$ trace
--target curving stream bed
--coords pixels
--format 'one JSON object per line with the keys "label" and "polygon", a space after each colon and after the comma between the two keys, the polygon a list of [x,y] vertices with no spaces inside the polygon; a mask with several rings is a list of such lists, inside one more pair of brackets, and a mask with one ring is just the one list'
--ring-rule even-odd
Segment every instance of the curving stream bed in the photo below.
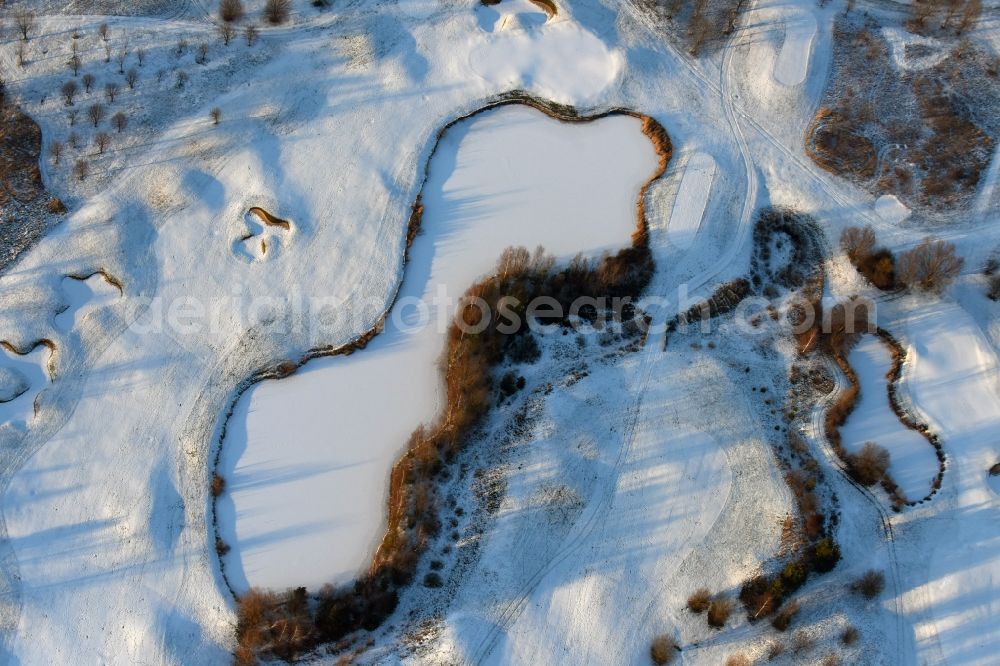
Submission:
{"label": "curving stream bed", "polygon": [[434,299],[441,293],[456,301],[470,284],[490,269],[505,246],[542,246],[562,260],[581,252],[591,257],[627,246],[636,222],[636,198],[660,160],[638,117],[613,115],[586,123],[563,123],[527,106],[511,105],[483,111],[453,125],[442,135],[431,160],[422,194],[424,207],[422,230],[412,245],[400,292],[382,333],[358,354],[314,360],[289,378],[260,382],[240,397],[229,423],[217,467],[228,486],[217,502],[218,534],[232,548],[223,558],[228,581],[237,594],[253,586],[276,588],[304,585],[313,588],[351,579],[365,569],[383,532],[387,477],[414,427],[432,418],[440,406],[441,387],[437,362],[454,306]]}

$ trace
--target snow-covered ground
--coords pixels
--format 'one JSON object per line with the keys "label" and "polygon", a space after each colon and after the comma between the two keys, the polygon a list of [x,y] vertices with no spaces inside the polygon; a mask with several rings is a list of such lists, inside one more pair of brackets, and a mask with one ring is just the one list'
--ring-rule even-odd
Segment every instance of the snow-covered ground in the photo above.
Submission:
{"label": "snow-covered ground", "polygon": [[541,245],[564,261],[581,251],[591,258],[627,245],[635,224],[635,201],[640,188],[656,169],[656,154],[638,119],[619,115],[583,125],[566,125],[527,107],[501,107],[463,121],[449,129],[437,146],[423,193],[424,211],[422,229],[410,251],[406,277],[384,331],[364,350],[351,355],[313,361],[290,379],[260,383],[241,397],[228,428],[219,469],[230,489],[220,504],[220,532],[233,549],[227,557],[227,577],[238,592],[250,585],[279,588],[304,584],[315,590],[327,582],[340,582],[363,571],[383,530],[385,488],[389,471],[414,428],[437,413],[440,400],[439,360],[447,327],[462,292],[494,265],[504,247]]}
{"label": "snow-covered ground", "polygon": [[674,201],[669,220],[668,231],[670,241],[681,250],[689,250],[694,243],[702,222],[709,200],[712,184],[716,175],[716,163],[710,155],[700,152],[689,157],[684,167],[679,190]]}
{"label": "snow-covered ground", "polygon": [[[495,221],[475,244],[426,230],[403,282],[405,224],[439,128],[513,87],[591,111],[624,106],[652,115],[668,129],[677,156],[711,154],[716,172],[709,186],[685,187],[679,168],[651,188],[646,204],[658,269],[650,293],[670,300],[662,316],[710,292],[716,283],[745,273],[752,220],[760,205],[788,206],[815,216],[833,247],[844,225],[871,222],[890,248],[906,247],[926,234],[926,219],[883,217],[873,198],[811,164],[801,143],[830,71],[832,20],[844,3],[774,0],[752,1],[732,38],[698,61],[675,48],[640,2],[561,2],[553,19],[529,2],[506,0],[494,7],[429,0],[395,3],[353,0],[321,12],[299,1],[288,25],[263,29],[257,44],[220,43],[212,3],[195,0],[164,8],[162,17],[40,16],[21,68],[11,35],[0,44],[7,93],[42,125],[46,145],[78,135],[57,166],[48,156],[41,167],[47,188],[70,206],[69,216],[0,278],[0,338],[22,351],[47,338],[19,373],[3,372],[26,357],[0,355],[0,395],[31,389],[1,406],[25,427],[0,427],[0,476],[4,537],[0,542],[0,663],[215,664],[229,662],[236,614],[215,553],[208,480],[228,411],[256,373],[316,349],[346,344],[378,322],[398,291],[427,285],[438,266],[456,270],[454,289],[489,269],[504,244],[544,242],[560,254],[620,245],[632,227],[635,186],[650,173],[650,146],[630,118],[568,128],[535,118],[544,136],[506,163],[493,157],[520,143],[500,140],[512,117],[538,114],[511,108],[459,125],[444,140],[467,146],[481,123],[495,123],[469,169],[431,168],[441,199],[426,202],[425,224]],[[729,592],[775,553],[791,502],[767,441],[774,431],[749,402],[744,362],[779,372],[783,359],[753,346],[662,349],[655,334],[641,352],[604,360],[574,386],[558,386],[542,406],[529,444],[511,453],[501,512],[480,540],[481,555],[438,617],[439,640],[413,662],[643,663],[652,636],[665,631],[681,640],[685,664],[718,664],[741,649],[762,659],[769,629],[735,617],[721,634],[680,608],[696,586]],[[910,351],[903,392],[941,438],[949,461],[942,489],[931,502],[889,517],[846,482],[838,486],[845,562],[803,591],[817,615],[814,634],[854,621],[866,646],[859,663],[989,664],[1000,651],[996,498],[985,472],[997,457],[997,351],[976,327],[996,306],[983,302],[975,320],[951,302],[920,299],[881,319]],[[260,430],[228,479],[238,507],[265,486],[286,495],[318,487],[284,535],[247,514],[232,523],[246,563],[304,535],[326,539],[358,515],[372,520],[329,575],[355,570],[379,527],[385,466],[414,425],[434,416],[433,366],[420,365],[423,393],[409,395],[412,376],[393,382],[377,404],[415,410],[409,420],[359,401],[340,380],[308,390],[313,378],[401,352],[387,331],[355,356],[311,363],[287,380],[260,385],[237,402],[229,436],[280,408],[269,428],[299,411],[321,439],[282,442],[283,432]],[[987,174],[978,214],[939,231],[976,261],[996,246],[995,167]],[[502,236],[486,200],[548,203],[556,192],[578,215],[548,215],[523,235]],[[127,32],[136,89],[123,86],[107,111],[128,113],[127,131],[88,125],[85,108],[106,98],[104,83],[123,81],[114,58]],[[57,91],[68,78],[74,28],[84,70],[99,79],[95,91],[77,93],[75,119]],[[871,567],[885,568],[889,583],[881,600],[865,605],[846,593],[847,577]],[[108,298],[66,294],[65,278],[102,270],[124,286]],[[844,260],[831,261],[831,293],[848,296],[864,288]],[[250,582],[321,583],[291,564],[276,571],[255,569]],[[291,222],[290,230],[254,227],[253,205]],[[399,429],[380,453],[366,427]],[[574,223],[600,216],[607,226],[586,237]],[[96,26],[110,24],[113,50],[108,63]],[[335,466],[340,460],[367,464],[368,480]],[[421,597],[413,596],[390,623],[401,628]],[[566,193],[573,174],[606,177]],[[545,163],[558,173],[512,186]],[[111,131],[109,150],[95,155],[95,132]],[[671,240],[685,226],[698,230],[689,245]],[[77,159],[91,165],[85,181],[72,174]],[[865,2],[866,9],[899,20],[891,8]],[[202,42],[210,46],[207,64],[194,62]],[[565,133],[575,139],[531,152]],[[340,400],[358,407],[338,420]],[[337,458],[316,458],[322,441]],[[334,501],[353,487],[369,493]],[[979,30],[996,32],[993,13]],[[338,474],[352,486],[323,483]]]}
{"label": "snow-covered ground", "polygon": [[856,452],[868,441],[874,442],[890,452],[890,475],[909,500],[919,500],[928,494],[938,470],[938,462],[932,447],[924,437],[900,423],[888,401],[886,376],[891,366],[891,356],[885,344],[875,336],[867,334],[849,354],[848,359],[857,374],[861,387],[860,399],[841,431],[845,448],[850,452]]}

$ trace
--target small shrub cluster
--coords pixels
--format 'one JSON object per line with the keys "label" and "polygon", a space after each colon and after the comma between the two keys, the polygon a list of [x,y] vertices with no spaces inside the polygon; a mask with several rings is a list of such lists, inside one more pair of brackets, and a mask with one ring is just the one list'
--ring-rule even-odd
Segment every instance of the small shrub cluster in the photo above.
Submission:
{"label": "small shrub cluster", "polygon": [[896,288],[896,271],[895,258],[889,250],[878,245],[875,233],[871,226],[863,227],[848,227],[842,233],[840,239],[841,247],[855,268],[870,282],[880,290],[890,290]]}
{"label": "small shrub cluster", "polygon": [[237,648],[234,661],[240,665],[250,666],[258,663],[258,656],[272,657],[287,661],[296,660],[315,645],[318,637],[312,621],[306,589],[300,586],[283,594],[266,592],[253,588],[237,599]]}
{"label": "small shrub cluster", "polygon": [[742,654],[735,654],[728,657],[725,663],[725,666],[752,666],[752,662],[746,655]]}
{"label": "small shrub cluster", "polygon": [[654,638],[650,647],[650,655],[652,662],[658,666],[663,666],[673,662],[679,649],[674,639],[668,635],[663,634]]}
{"label": "small shrub cluster", "polygon": [[918,245],[900,256],[897,263],[897,275],[899,282],[910,288],[933,292],[940,292],[958,276],[964,264],[964,260],[956,255],[954,245],[940,240],[926,239]]}
{"label": "small shrub cluster", "polygon": [[717,596],[710,603],[707,613],[707,621],[709,626],[715,628],[722,628],[726,623],[731,615],[735,603],[727,597],[721,596]]}
{"label": "small shrub cluster", "polygon": [[847,454],[848,470],[854,479],[866,487],[870,487],[879,483],[886,477],[890,462],[890,455],[887,450],[873,442],[869,441],[864,444],[858,454]]}
{"label": "small shrub cluster", "polygon": [[704,612],[708,609],[711,603],[711,594],[707,588],[699,588],[688,597],[687,602],[688,609],[697,614]]}
{"label": "small shrub cluster", "polygon": [[216,472],[213,472],[210,483],[210,490],[213,498],[217,498],[225,491],[225,479]]}
{"label": "small shrub cluster", "polygon": [[787,630],[800,609],[800,604],[796,601],[785,603],[772,620],[772,626],[777,630],[783,632]]}
{"label": "small shrub cluster", "polygon": [[862,575],[859,579],[852,584],[851,590],[869,600],[874,599],[881,595],[885,585],[885,578],[883,572],[876,570],[869,570]]}

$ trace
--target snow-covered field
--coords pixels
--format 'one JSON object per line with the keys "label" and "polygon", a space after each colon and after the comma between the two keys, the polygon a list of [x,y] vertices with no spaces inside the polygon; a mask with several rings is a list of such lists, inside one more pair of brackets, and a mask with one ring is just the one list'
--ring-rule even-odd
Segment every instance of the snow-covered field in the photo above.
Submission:
{"label": "snow-covered field", "polygon": [[303,585],[315,590],[327,582],[341,582],[364,570],[383,530],[385,488],[391,465],[403,449],[411,431],[438,411],[440,399],[439,361],[445,333],[463,291],[494,265],[504,247],[541,245],[564,261],[581,251],[591,258],[627,245],[635,225],[634,208],[639,188],[655,171],[657,155],[636,118],[617,116],[582,125],[565,125],[527,107],[501,107],[463,121],[448,130],[437,147],[423,192],[424,211],[422,229],[410,251],[406,277],[384,331],[364,350],[348,356],[313,361],[290,379],[261,383],[242,396],[228,427],[219,469],[230,489],[220,506],[220,532],[233,549],[227,557],[226,574],[237,592],[253,585],[276,588]]}
{"label": "snow-covered field", "polygon": [[[543,244],[561,257],[621,247],[634,227],[636,191],[653,170],[656,156],[634,117],[611,117],[589,124],[560,124],[524,107],[496,109],[450,128],[430,161],[439,129],[515,88],[589,113],[623,107],[653,116],[670,134],[675,158],[645,200],[657,270],[647,294],[664,300],[649,312],[661,322],[746,271],[755,212],[779,205],[811,215],[827,235],[829,294],[844,298],[870,290],[835,248],[844,226],[870,222],[890,249],[905,249],[934,231],[969,258],[961,283],[940,297],[920,294],[879,300],[879,320],[909,351],[900,392],[903,403],[940,435],[947,459],[943,486],[930,502],[894,514],[847,482],[819,444],[813,448],[838,496],[843,560],[833,572],[807,582],[797,625],[816,645],[793,651],[794,639],[736,611],[723,632],[683,609],[686,596],[699,586],[729,595],[783,549],[782,522],[795,508],[775,455],[780,405],[763,405],[757,386],[776,394],[796,352],[729,327],[711,340],[665,346],[657,331],[638,352],[622,354],[596,341],[548,340],[544,360],[526,372],[532,403],[531,427],[514,439],[502,434],[509,412],[494,409],[480,453],[504,484],[498,507],[476,536],[446,531],[432,556],[450,563],[471,552],[439,592],[414,584],[361,660],[371,663],[648,663],[650,638],[664,632],[678,639],[681,663],[716,665],[738,651],[763,662],[770,642],[784,640],[789,648],[775,663],[820,663],[830,650],[860,664],[991,664],[1000,652],[1000,542],[997,485],[986,473],[1000,458],[999,313],[972,274],[999,243],[996,161],[982,180],[975,214],[955,213],[946,227],[865,193],[812,164],[801,145],[831,70],[832,23],[845,2],[762,0],[747,3],[734,32],[696,58],[673,44],[647,2],[560,1],[552,18],[528,0],[486,5],[438,0],[347,0],[323,11],[297,0],[289,23],[222,45],[212,1],[43,3],[20,65],[11,8],[0,50],[6,93],[43,128],[43,182],[70,209],[64,220],[0,277],[0,603],[0,663],[228,664],[235,646],[235,600],[219,568],[209,486],[217,451],[228,486],[218,506],[230,584],[240,591],[249,584],[318,586],[347,579],[363,565],[382,527],[386,471],[413,427],[434,417],[438,331],[406,333],[414,311],[400,300],[383,333],[355,355],[311,361],[289,378],[252,385],[260,372],[350,343],[375,325],[398,296],[426,297],[442,284],[455,296],[491,267],[503,246]],[[884,358],[866,339],[852,357],[863,383],[862,406],[847,428],[893,449],[893,476],[906,489],[928,484],[937,467],[927,443],[894,423],[884,397]],[[856,8],[887,24],[896,67],[926,71],[933,61],[907,56],[899,6],[865,1]],[[886,571],[886,591],[871,603],[849,593],[849,583],[869,567]],[[403,267],[407,218],[423,187],[424,230]],[[995,2],[968,37],[999,44]],[[841,646],[838,633],[851,623],[861,631],[859,647]],[[128,87],[116,59],[128,36],[124,70],[137,69],[137,85]],[[289,222],[289,229],[260,224],[255,205]],[[71,78],[81,84],[71,107],[58,91]],[[433,627],[426,642],[412,638],[413,621]],[[86,109],[99,102],[108,113],[93,127]],[[129,120],[120,135],[108,122],[120,110]],[[68,67],[74,44],[82,62],[79,78]],[[65,145],[59,165],[49,152],[55,140]],[[111,140],[101,155],[94,140],[103,130]],[[97,30],[110,25],[110,55]],[[92,91],[82,90],[82,74],[96,76]],[[264,2],[245,2],[255,21]]]}

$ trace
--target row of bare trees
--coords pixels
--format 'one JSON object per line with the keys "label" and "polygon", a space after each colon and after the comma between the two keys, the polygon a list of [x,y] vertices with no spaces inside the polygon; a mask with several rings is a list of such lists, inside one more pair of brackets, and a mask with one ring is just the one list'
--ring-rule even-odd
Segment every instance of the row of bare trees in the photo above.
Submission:
{"label": "row of bare trees", "polygon": [[[273,25],[281,24],[289,19],[291,8],[291,0],[267,0],[264,9],[264,18]],[[241,0],[220,0],[219,15],[224,24],[229,24],[240,20],[246,15]]]}

